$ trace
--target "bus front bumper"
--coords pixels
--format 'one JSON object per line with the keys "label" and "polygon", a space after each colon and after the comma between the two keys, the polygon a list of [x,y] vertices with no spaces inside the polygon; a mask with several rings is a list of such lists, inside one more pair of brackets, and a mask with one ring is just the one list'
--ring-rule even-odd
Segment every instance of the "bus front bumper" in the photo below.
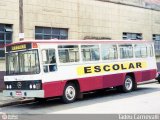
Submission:
{"label": "bus front bumper", "polygon": [[4,90],[3,92],[3,96],[10,97],[31,97],[44,98],[44,90]]}

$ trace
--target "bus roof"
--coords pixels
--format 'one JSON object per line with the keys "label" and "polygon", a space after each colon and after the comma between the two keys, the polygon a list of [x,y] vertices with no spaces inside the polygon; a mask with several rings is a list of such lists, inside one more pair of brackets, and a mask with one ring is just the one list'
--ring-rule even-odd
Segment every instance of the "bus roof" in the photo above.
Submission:
{"label": "bus roof", "polygon": [[118,44],[123,43],[151,43],[154,41],[144,40],[59,40],[52,39],[48,40],[25,40],[17,42],[12,43],[5,46],[17,45],[16,44],[31,43],[46,43],[61,44],[84,44],[88,43],[89,44],[104,43],[120,43]]}

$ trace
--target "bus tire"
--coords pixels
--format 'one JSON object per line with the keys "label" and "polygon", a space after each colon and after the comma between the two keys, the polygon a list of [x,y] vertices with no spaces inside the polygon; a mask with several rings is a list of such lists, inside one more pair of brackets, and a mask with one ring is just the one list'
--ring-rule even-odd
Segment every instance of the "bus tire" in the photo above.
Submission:
{"label": "bus tire", "polygon": [[65,86],[62,98],[62,102],[66,104],[71,103],[75,101],[77,96],[77,92],[76,85],[73,83],[67,83],[69,84],[65,84],[67,85]]}
{"label": "bus tire", "polygon": [[137,87],[137,85],[134,80],[133,77],[132,77],[128,75],[125,77],[124,83],[122,87],[122,92],[126,92],[124,93],[130,92],[136,89]]}

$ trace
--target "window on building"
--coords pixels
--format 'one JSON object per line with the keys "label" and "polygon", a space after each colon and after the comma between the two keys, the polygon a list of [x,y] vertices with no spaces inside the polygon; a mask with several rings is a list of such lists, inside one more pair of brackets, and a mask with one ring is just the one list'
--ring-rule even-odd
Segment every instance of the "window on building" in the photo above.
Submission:
{"label": "window on building", "polygon": [[35,27],[35,39],[40,39],[38,40],[45,39],[43,40],[48,39],[68,39],[68,29],[64,28],[58,28],[44,27]]}
{"label": "window on building", "polygon": [[147,57],[147,46],[146,45],[142,45],[138,44],[134,46],[135,50],[135,57],[138,58],[143,58]]}
{"label": "window on building", "polygon": [[79,62],[80,58],[79,60],[79,49],[78,45],[59,45],[58,48],[59,57],[60,63],[68,63],[75,62]]}
{"label": "window on building", "polygon": [[119,45],[120,53],[120,58],[122,59],[133,58],[133,49],[132,45]]}
{"label": "window on building", "polygon": [[56,58],[55,49],[45,49],[43,50],[42,51],[43,59],[45,58],[45,60],[43,60],[43,64],[43,68],[45,73],[50,72],[58,71],[57,70],[57,65]]}
{"label": "window on building", "polygon": [[12,25],[8,24],[0,24],[0,58],[4,58],[5,56],[5,50],[4,46],[7,44],[12,43],[12,36],[13,30],[12,29]]}
{"label": "window on building", "polygon": [[115,45],[102,44],[101,46],[102,60],[111,60],[119,58],[118,57],[117,46]]}
{"label": "window on building", "polygon": [[124,32],[123,35],[123,40],[142,40],[142,33],[130,33]]}
{"label": "window on building", "polygon": [[158,41],[160,41],[160,34],[153,34],[153,40]]}
{"label": "window on building", "polygon": [[153,38],[154,43],[155,53],[157,55],[159,55],[160,51],[160,34],[153,34],[152,38],[153,36],[152,40]]}
{"label": "window on building", "polygon": [[81,48],[82,57],[83,61],[96,61],[100,60],[99,46],[97,45],[82,45]]}

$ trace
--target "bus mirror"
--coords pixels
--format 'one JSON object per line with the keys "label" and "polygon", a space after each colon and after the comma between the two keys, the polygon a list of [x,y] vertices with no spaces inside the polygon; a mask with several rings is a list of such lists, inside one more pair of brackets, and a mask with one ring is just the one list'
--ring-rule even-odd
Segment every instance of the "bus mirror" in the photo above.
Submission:
{"label": "bus mirror", "polygon": [[42,50],[42,61],[45,62],[47,61],[47,54],[46,50]]}

